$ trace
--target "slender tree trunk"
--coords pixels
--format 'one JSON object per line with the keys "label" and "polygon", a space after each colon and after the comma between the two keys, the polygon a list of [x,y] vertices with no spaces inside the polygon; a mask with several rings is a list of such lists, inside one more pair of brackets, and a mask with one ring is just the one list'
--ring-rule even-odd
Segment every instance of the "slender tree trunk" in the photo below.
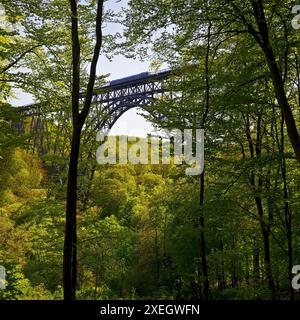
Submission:
{"label": "slender tree trunk", "polygon": [[[263,183],[262,176],[262,172],[260,169],[257,180],[253,170],[248,174],[248,178],[251,186],[256,195],[254,198],[256,204],[257,210],[263,241],[263,246],[264,250],[263,254],[264,260],[264,272],[267,282],[269,288],[272,293],[272,297],[275,297],[276,293],[274,280],[273,280],[271,264],[270,247],[269,237],[271,225],[270,226],[272,219],[270,211],[269,216],[266,221],[261,195]],[[250,153],[250,157],[259,159],[261,155],[262,141],[262,129],[261,131],[262,117],[261,112],[258,112],[256,127],[256,141],[253,141],[251,134],[249,114],[248,113],[245,119],[246,121],[246,136],[248,141]]]}
{"label": "slender tree trunk", "polygon": [[254,286],[255,286],[259,284],[260,276],[260,260],[259,247],[257,244],[256,238],[254,236],[253,247],[253,276]]}
{"label": "slender tree trunk", "polygon": [[66,221],[65,231],[64,254],[63,272],[64,292],[64,298],[68,300],[71,299],[75,299],[76,282],[77,272],[77,237],[76,214],[77,188],[77,173],[79,152],[80,142],[80,128],[74,128],[72,139],[70,160],[69,163],[68,179],[67,194]]}
{"label": "slender tree trunk", "polygon": [[262,202],[260,197],[256,195],[255,200],[258,212],[260,219],[260,223],[263,241],[264,253],[264,259],[265,275],[268,286],[268,287],[272,293],[272,297],[275,298],[276,294],[275,285],[272,273],[271,263],[270,246],[269,236],[270,232],[269,226],[265,224],[264,217],[264,212]]}
{"label": "slender tree trunk", "polygon": [[[288,189],[287,178],[286,167],[286,163],[284,145],[284,122],[282,116],[282,120],[280,124],[280,128],[281,142],[280,151],[282,155],[281,162],[281,170],[283,182],[283,189],[284,207],[285,221],[287,237],[288,246],[287,250],[288,256],[288,275],[290,284],[293,278],[292,270],[293,266],[293,256],[292,233],[292,213],[291,208],[289,202]],[[290,300],[294,300],[294,290],[290,285],[290,291],[289,296]]]}
{"label": "slender tree trunk", "polygon": [[159,252],[158,235],[158,231],[156,227],[155,229],[155,250],[156,266],[156,280],[158,285],[160,278],[160,263]]}
{"label": "slender tree trunk", "polygon": [[97,265],[95,272],[95,281],[94,296],[94,300],[98,299],[97,298],[98,284],[98,267]]}
{"label": "slender tree trunk", "polygon": [[[204,205],[204,198],[205,178],[205,174],[203,170],[200,177],[200,211],[199,222],[200,244],[200,257],[201,261],[200,264],[201,274],[203,278],[203,285],[200,286],[203,287],[203,296],[204,300],[208,300],[209,294],[209,288],[208,269],[206,253],[205,228]],[[201,127],[205,129],[206,121],[208,116],[210,105],[210,97],[209,64],[209,60],[211,44],[211,32],[212,24],[209,20],[207,30],[207,39],[205,61],[205,108],[201,123]]]}
{"label": "slender tree trunk", "polygon": [[[291,283],[294,275],[292,274],[293,262],[293,254],[292,235],[292,226],[291,211],[289,205],[286,190],[285,192],[286,196],[284,205],[285,217],[287,233],[288,249],[288,274],[290,283]],[[290,285],[290,291],[289,296],[290,300],[294,300],[294,290]]]}
{"label": "slender tree trunk", "polygon": [[251,285],[250,284],[250,279],[249,264],[249,258],[247,253],[246,255],[246,270],[245,281],[247,286]]}
{"label": "slender tree trunk", "polygon": [[254,37],[262,49],[264,53],[271,75],[272,80],[276,97],[283,114],[287,129],[288,135],[297,159],[300,163],[300,138],[299,133],[296,126],[296,122],[290,106],[286,95],[284,86],[284,82],[277,63],[275,57],[271,43],[269,37],[269,32],[267,24],[262,0],[253,0],[252,5],[254,14],[259,31],[259,34],[252,28],[248,24],[249,31]]}
{"label": "slender tree trunk", "polygon": [[[263,205],[261,197],[258,195],[255,196],[255,200],[259,217],[263,240],[264,250],[264,258],[265,274],[268,286],[272,293],[272,297],[275,298],[276,294],[275,284],[273,278],[271,265],[270,244],[270,231],[272,219],[273,219],[271,210],[269,214],[267,222],[265,218]],[[256,158],[260,158],[261,155],[262,141],[261,119],[262,120],[261,114],[259,111],[257,122],[257,132],[255,148]],[[258,180],[257,192],[260,194],[262,190],[262,186],[263,184],[261,175],[263,174],[260,169]]]}
{"label": "slender tree trunk", "polygon": [[221,274],[220,289],[223,290],[224,290],[226,286],[225,279],[224,261],[224,248],[222,239],[221,238],[220,245],[222,254],[221,259]]}
{"label": "slender tree trunk", "polygon": [[209,289],[208,272],[207,262],[206,251],[205,230],[205,223],[203,206],[204,206],[204,171],[201,175],[200,180],[200,217],[199,222],[200,230],[200,247],[201,269],[201,274],[203,278],[203,296],[205,300],[208,300]]}
{"label": "slender tree trunk", "polygon": [[64,300],[74,300],[76,297],[77,271],[77,228],[76,224],[77,208],[77,185],[78,163],[80,147],[81,133],[82,129],[90,109],[96,75],[96,69],[102,43],[102,22],[103,0],[98,0],[97,6],[96,29],[96,42],[93,56],[91,64],[90,75],[83,107],[81,113],[79,110],[80,86],[80,47],[78,27],[77,0],[69,0],[71,11],[72,54],[72,127],[73,125],[71,144],[71,149],[69,165],[66,208],[65,238],[64,243],[63,273]]}
{"label": "slender tree trunk", "polygon": [[270,39],[268,26],[265,15],[263,1],[261,0],[252,0],[251,2],[254,18],[255,18],[257,27],[253,26],[252,22],[248,20],[243,11],[232,0],[230,3],[233,9],[248,31],[253,37],[262,50],[266,59],[271,76],[274,90],[279,106],[282,111],[286,125],[289,138],[297,160],[300,162],[300,138],[295,119],[291,108],[289,104],[285,90],[284,83],[278,64],[276,60]]}

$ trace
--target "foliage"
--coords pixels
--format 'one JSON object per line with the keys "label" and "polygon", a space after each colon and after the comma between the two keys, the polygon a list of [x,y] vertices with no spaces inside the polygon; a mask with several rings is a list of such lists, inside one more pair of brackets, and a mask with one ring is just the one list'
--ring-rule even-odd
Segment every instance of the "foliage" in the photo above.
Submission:
{"label": "foliage", "polygon": [[[154,112],[143,116],[159,128],[205,128],[205,172],[199,177],[185,176],[183,166],[167,165],[98,165],[93,157],[95,150],[94,116],[88,117],[82,132],[78,171],[77,225],[78,231],[78,273],[77,298],[82,299],[287,299],[300,297],[291,288],[291,266],[298,263],[300,252],[300,238],[299,164],[295,147],[296,136],[291,139],[290,119],[299,130],[300,63],[299,34],[290,25],[292,1],[235,1],[130,0],[118,20],[124,27],[124,35],[104,35],[105,54],[121,53],[127,57],[152,58],[153,69],[166,62],[173,72],[164,84],[170,92],[157,99]],[[7,269],[7,289],[0,291],[0,299],[62,299],[62,269],[68,163],[72,133],[71,108],[72,61],[68,2],[62,0],[40,1],[3,1],[6,10],[7,27],[0,31],[0,262]],[[86,88],[94,38],[95,1],[78,1],[81,53],[80,88]],[[44,126],[48,129],[29,134],[34,117],[23,118],[25,135],[17,134],[16,126],[21,121],[9,104],[15,93],[15,87],[33,95],[35,101],[42,102]],[[109,22],[116,18],[114,13],[108,10],[103,17]],[[103,84],[104,75],[97,75],[96,85]],[[208,297],[203,293],[207,279],[209,288]],[[257,17],[261,4],[265,17]],[[264,28],[259,24],[265,20]],[[287,107],[291,113],[286,115]]]}

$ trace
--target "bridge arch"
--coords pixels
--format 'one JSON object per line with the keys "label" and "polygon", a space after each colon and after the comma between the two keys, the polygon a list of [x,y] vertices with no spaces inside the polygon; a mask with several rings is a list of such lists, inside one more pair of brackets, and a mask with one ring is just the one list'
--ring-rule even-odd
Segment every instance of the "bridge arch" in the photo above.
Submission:
{"label": "bridge arch", "polygon": [[[163,118],[163,115],[159,113],[155,106],[159,97],[162,97],[168,90],[166,81],[170,76],[170,70],[165,70],[155,73],[145,72],[135,75],[111,81],[103,86],[94,89],[91,108],[88,119],[89,126],[96,131],[100,130],[108,134],[111,129],[120,118],[128,111],[135,108],[143,109],[157,119]],[[47,148],[41,145],[47,138],[47,119],[57,116],[60,113],[65,113],[69,111],[59,110],[52,111],[43,107],[46,103],[39,103],[19,108],[17,112],[24,116],[23,119],[31,118],[30,132],[33,136],[34,146],[45,154]],[[15,126],[21,134],[24,132],[24,120]],[[42,110],[46,109],[49,116]],[[84,96],[82,93],[82,101]]]}
{"label": "bridge arch", "polygon": [[97,130],[109,131],[122,115],[133,108],[140,108],[146,111],[156,118],[162,117],[155,108],[155,104],[159,96],[163,96],[167,90],[165,83],[170,74],[169,70],[153,73],[146,72],[132,76],[112,81],[108,84],[100,88],[95,90],[93,101],[93,106],[91,112],[91,118],[95,121]]}

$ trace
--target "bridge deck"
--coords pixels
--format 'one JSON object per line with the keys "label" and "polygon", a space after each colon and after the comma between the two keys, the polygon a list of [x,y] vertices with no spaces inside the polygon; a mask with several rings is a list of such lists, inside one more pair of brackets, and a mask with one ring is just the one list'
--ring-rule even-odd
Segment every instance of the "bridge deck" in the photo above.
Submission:
{"label": "bridge deck", "polygon": [[[126,77],[113,80],[100,87],[94,89],[94,92],[92,102],[106,102],[110,100],[106,93],[114,92],[113,91],[132,88],[141,85],[153,82],[161,81],[169,77],[170,73],[170,69],[166,69],[158,72],[145,72],[133,75]],[[41,106],[44,102],[37,102],[39,103],[34,103],[26,105],[20,107],[16,107],[18,113],[22,113],[27,114],[31,111]],[[113,94],[111,97],[112,101],[120,97],[120,94]],[[99,95],[103,95],[101,94],[107,95],[104,99],[99,98]],[[83,97],[85,93],[81,92],[81,97]],[[159,91],[155,91],[154,93],[159,93]],[[142,92],[146,94],[150,92]]]}

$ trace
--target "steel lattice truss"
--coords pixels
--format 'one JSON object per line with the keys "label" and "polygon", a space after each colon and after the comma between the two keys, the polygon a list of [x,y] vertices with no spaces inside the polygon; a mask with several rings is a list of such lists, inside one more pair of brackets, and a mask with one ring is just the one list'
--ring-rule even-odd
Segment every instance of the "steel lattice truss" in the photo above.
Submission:
{"label": "steel lattice truss", "polygon": [[[166,84],[166,81],[170,75],[170,70],[154,73],[146,72],[120,79],[114,80],[101,87],[95,89],[92,99],[91,109],[86,124],[86,128],[107,133],[121,116],[127,111],[133,108],[140,108],[148,112],[157,119],[162,119],[163,115],[159,113],[157,106],[157,99],[163,96],[165,92],[169,91]],[[49,142],[48,128],[53,122],[63,136],[67,127],[66,122],[71,118],[71,114],[70,110],[63,110],[54,105],[55,110],[51,110],[51,103],[43,102],[17,108],[17,112],[22,116],[20,122],[13,124],[17,131],[21,134],[29,132],[33,137],[33,147],[43,154],[47,153]],[[81,104],[85,101],[82,93]]]}
{"label": "steel lattice truss", "polygon": [[[127,111],[133,108],[142,108],[157,118],[161,117],[155,108],[155,102],[158,97],[163,95],[167,90],[165,84],[165,80],[169,77],[170,71],[169,70],[156,73],[146,72],[128,77],[112,81],[104,86],[95,89],[92,100],[92,105],[89,116],[90,120],[89,122],[94,124],[94,128],[97,130],[109,131],[119,118]],[[41,131],[41,122],[39,119],[42,115],[45,120],[45,116],[43,113],[43,104],[34,104],[24,107],[18,108],[18,112],[24,116],[28,116],[32,117],[32,128],[33,130]],[[18,124],[19,131],[22,131],[23,124]]]}
{"label": "steel lattice truss", "polygon": [[147,111],[151,114],[157,117],[161,116],[155,111],[155,102],[158,97],[164,94],[167,90],[165,85],[165,81],[169,75],[169,70],[154,74],[143,74],[130,77],[124,79],[128,79],[128,81],[122,81],[122,79],[116,81],[112,81],[111,84],[100,88],[98,92],[93,95],[93,106],[91,112],[91,116],[93,119],[97,130],[110,130],[119,118],[127,111],[133,108],[141,108]]}

